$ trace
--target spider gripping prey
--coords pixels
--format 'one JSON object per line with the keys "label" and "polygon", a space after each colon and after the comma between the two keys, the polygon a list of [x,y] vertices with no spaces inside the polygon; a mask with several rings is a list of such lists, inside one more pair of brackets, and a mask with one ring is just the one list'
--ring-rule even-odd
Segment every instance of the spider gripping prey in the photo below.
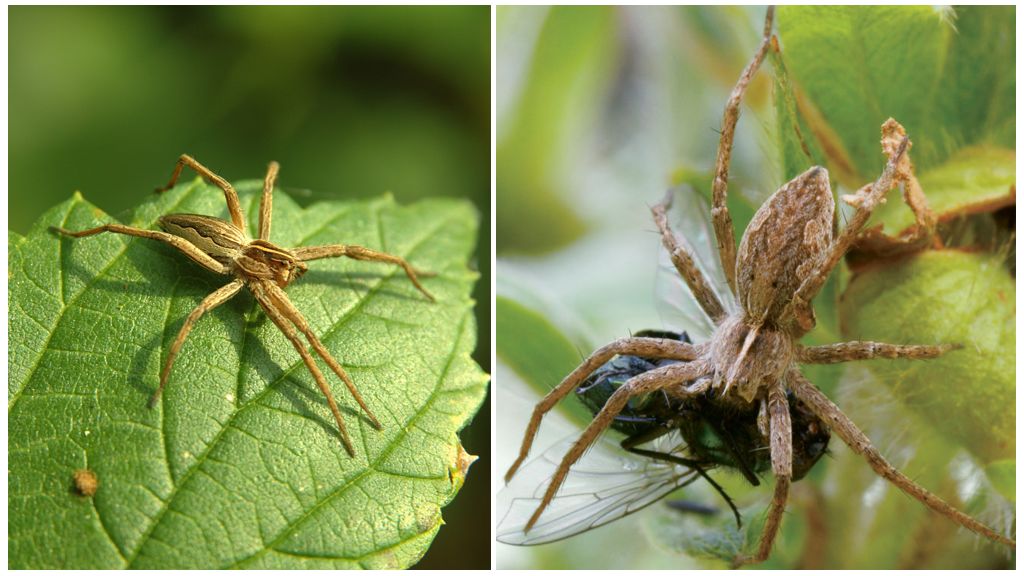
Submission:
{"label": "spider gripping prey", "polygon": [[627,380],[610,391],[587,428],[558,457],[532,503],[532,513],[519,529],[526,541],[532,529],[545,523],[565,522],[557,516],[544,518],[573,468],[605,430],[621,425],[620,414],[630,415],[637,400],[657,394],[667,399],[667,405],[752,414],[753,425],[738,423],[760,434],[768,448],[767,462],[775,479],[774,492],[755,553],[735,559],[734,565],[762,562],[769,557],[785,510],[791,482],[814,463],[798,462],[810,426],[824,426],[829,431],[865,459],[874,472],[935,512],[988,539],[1015,549],[1016,542],[954,507],[895,469],[855,424],[800,371],[799,364],[823,364],[880,358],[931,359],[957,348],[959,344],[913,345],[858,341],[819,346],[802,346],[799,340],[816,325],[811,302],[859,235],[871,213],[891,188],[907,179],[909,140],[893,120],[883,125],[883,148],[889,159],[877,180],[861,189],[855,197],[855,212],[842,232],[833,234],[835,204],[826,168],[812,167],[778,189],[756,212],[736,249],[732,220],[726,204],[729,163],[740,105],[745,89],[773,43],[772,28],[773,12],[768,9],[763,38],[755,57],[742,73],[725,107],[712,189],[711,218],[727,293],[718,294],[711,279],[698,267],[691,244],[673,232],[667,219],[671,196],[651,209],[665,249],[694,299],[714,327],[708,341],[694,344],[675,338],[637,336],[620,339],[598,349],[535,406],[518,455],[505,476],[509,483],[524,464],[544,415],[615,357],[629,356],[670,360],[630,374]]}
{"label": "spider gripping prey", "polygon": [[339,409],[323,374],[298,334],[302,333],[317,354],[343,382],[375,428],[381,430],[381,425],[363,399],[352,380],[312,331],[304,317],[289,299],[284,289],[307,271],[307,261],[342,256],[358,260],[385,262],[400,266],[414,286],[430,301],[435,300],[417,279],[428,274],[417,270],[400,257],[360,246],[338,244],[287,249],[270,242],[272,203],[272,191],[280,166],[275,162],[270,163],[264,182],[258,220],[258,239],[252,239],[248,233],[238,197],[232,185],[187,155],[181,155],[168,184],[157,192],[167,191],[176,183],[184,167],[189,167],[223,191],[231,221],[198,214],[169,214],[159,218],[160,232],[115,224],[107,224],[78,232],[52,227],[55,232],[77,238],[108,232],[158,240],[170,245],[207,270],[234,278],[229,283],[211,293],[190,313],[170,347],[160,376],[159,385],[149,402],[150,408],[156,404],[167,382],[175,359],[190,331],[201,316],[234,297],[243,287],[247,287],[260,306],[296,349],[326,398],[337,425],[342,442],[351,457],[355,453]]}
{"label": "spider gripping prey", "polygon": [[[752,486],[761,485],[758,475],[770,469],[771,463],[766,444],[760,431],[757,408],[744,410],[739,406],[719,403],[710,390],[704,394],[683,398],[657,393],[631,398],[609,427],[628,436],[619,445],[628,452],[688,468],[693,471],[686,480],[702,477],[720,494],[734,514],[738,527],[742,524],[739,512],[729,496],[705,471],[717,467],[733,469],[741,473]],[[631,355],[618,355],[595,371],[577,388],[576,393],[596,417],[613,393],[631,378],[655,369],[680,362],[672,359],[645,358]],[[796,433],[793,438],[793,482],[802,479],[825,453],[830,437],[826,425],[789,393],[788,405]],[[644,330],[633,335],[691,343],[687,334],[668,331]],[[655,439],[677,432],[678,438],[668,443],[672,450],[660,452],[640,447]]]}

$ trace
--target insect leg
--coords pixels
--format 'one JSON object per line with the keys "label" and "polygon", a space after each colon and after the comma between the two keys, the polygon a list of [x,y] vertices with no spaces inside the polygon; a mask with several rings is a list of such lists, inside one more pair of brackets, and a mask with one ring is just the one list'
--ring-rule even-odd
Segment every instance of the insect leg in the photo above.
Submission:
{"label": "insect leg", "polygon": [[505,481],[509,482],[519,467],[527,457],[544,415],[549,411],[561,400],[572,393],[588,376],[613,357],[619,354],[626,354],[649,358],[662,358],[689,361],[698,357],[698,346],[669,339],[631,337],[617,340],[598,349],[554,388],[535,406],[529,423],[525,432],[519,455],[505,475]]}
{"label": "insect leg", "polygon": [[690,459],[680,457],[672,454],[639,448],[635,447],[646,443],[674,430],[673,428],[657,427],[650,431],[631,436],[623,440],[620,444],[622,448],[629,452],[659,460],[681,465],[696,471],[705,480],[720,494],[732,511],[737,523],[737,527],[741,527],[742,523],[740,513],[729,495],[725,492],[723,488],[706,473],[704,466],[714,467],[715,463],[705,463]]}
{"label": "insect leg", "polygon": [[826,345],[805,347],[801,346],[796,349],[796,358],[797,362],[808,364],[828,364],[859,360],[865,360],[878,358],[901,359],[926,359],[935,358],[948,351],[962,348],[962,344],[922,345],[903,345],[864,341],[851,341]]}
{"label": "insect leg", "polygon": [[279,164],[276,162],[270,162],[264,183],[259,215],[259,239],[264,240],[269,240],[271,225],[272,199],[272,191],[279,169]]}
{"label": "insect leg", "polygon": [[175,247],[196,263],[215,273],[227,275],[231,274],[230,268],[216,260],[183,238],[165,232],[135,228],[118,224],[106,224],[98,227],[76,232],[57,227],[50,227],[50,230],[64,235],[77,238],[90,236],[105,232],[110,232],[158,240]]}
{"label": "insect leg", "polygon": [[1015,550],[1015,540],[1006,537],[950,505],[939,497],[918,485],[900,472],[887,461],[872,444],[870,440],[831,400],[794,368],[788,372],[788,380],[790,388],[794,395],[801,400],[820,418],[855,452],[863,456],[875,472],[909,495],[933,510],[972,531],[991,540],[1008,546]]}
{"label": "insect leg", "polygon": [[695,361],[661,367],[633,377],[615,391],[592,421],[562,459],[546,490],[540,504],[527,523],[524,532],[528,531],[539,519],[544,510],[555,496],[568,474],[570,468],[613,421],[626,405],[630,397],[695,380],[706,372],[707,367],[703,362]]}
{"label": "insect leg", "polygon": [[417,276],[433,276],[433,273],[416,270],[407,262],[403,258],[382,252],[359,246],[339,244],[296,248],[292,250],[295,256],[301,260],[306,261],[331,257],[346,257],[363,261],[376,261],[390,263],[401,266],[409,279],[419,291],[425,295],[431,302],[436,300],[420,283]]}
{"label": "insect leg", "polygon": [[741,444],[731,427],[720,422],[709,422],[716,434],[720,436],[724,440],[723,445],[735,462],[736,466],[748,482],[753,486],[760,486],[760,481],[754,471],[752,463],[750,462],[751,454],[742,452],[736,448]]}
{"label": "insect leg", "polygon": [[314,360],[296,333],[293,327],[277,308],[274,301],[266,292],[266,287],[273,284],[269,282],[255,282],[250,285],[253,295],[273,321],[289,340],[297,350],[325,396],[337,424],[343,445],[350,456],[354,457],[355,453],[339,410],[324,376],[316,365]]}
{"label": "insect leg", "polygon": [[736,246],[731,216],[726,205],[728,174],[735,129],[738,120],[742,98],[750,81],[762,62],[771,44],[771,32],[774,15],[774,7],[769,7],[766,16],[762,42],[753,59],[743,71],[729,98],[724,112],[716,162],[712,198],[712,216],[721,263],[729,285],[734,294],[736,293],[735,269],[736,265]]}
{"label": "insect leg", "polygon": [[177,336],[169,349],[167,358],[160,376],[159,386],[149,401],[149,407],[153,408],[159,399],[168,379],[175,358],[193,326],[203,314],[222,304],[237,294],[244,284],[242,280],[238,279],[222,287],[208,295],[187,317]]}
{"label": "insect leg", "polygon": [[695,263],[693,256],[694,252],[684,238],[675,235],[668,224],[666,213],[671,205],[673,192],[669,191],[661,202],[651,208],[655,222],[659,229],[662,237],[662,243],[672,259],[673,263],[700,305],[716,325],[725,315],[724,308],[709,283]]}
{"label": "insect leg", "polygon": [[353,382],[347,373],[326,349],[310,327],[302,314],[290,301],[286,293],[275,284],[267,284],[269,295],[279,311],[299,329],[307,338],[317,353],[328,365],[332,370],[346,385],[352,395],[376,429],[381,430],[382,426],[367,405]]}
{"label": "insect leg", "polygon": [[245,234],[246,230],[245,220],[241,209],[237,194],[231,184],[204,166],[187,154],[182,154],[179,158],[172,173],[169,183],[164,187],[155,189],[159,192],[163,192],[173,187],[179,178],[184,167],[188,166],[208,181],[212,183],[224,192],[232,223]]}

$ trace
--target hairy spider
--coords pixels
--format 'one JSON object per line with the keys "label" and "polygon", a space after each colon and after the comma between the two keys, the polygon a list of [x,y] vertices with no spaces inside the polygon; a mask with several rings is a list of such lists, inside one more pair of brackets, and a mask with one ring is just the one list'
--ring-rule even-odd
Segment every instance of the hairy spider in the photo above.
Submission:
{"label": "hairy spider", "polygon": [[666,215],[672,196],[651,209],[664,246],[695,299],[715,326],[709,342],[692,344],[669,338],[632,337],[619,339],[597,350],[535,406],[517,458],[504,477],[509,482],[526,458],[545,414],[587,380],[588,376],[618,354],[679,360],[635,375],[614,391],[586,429],[564,454],[523,532],[533,528],[566,480],[571,468],[634,398],[657,391],[682,401],[708,395],[723,407],[758,411],[758,428],[768,442],[775,489],[756,554],[735,558],[735,566],[767,560],[779,528],[794,473],[794,432],[789,397],[795,398],[854,451],[864,456],[874,471],[910,496],[975,533],[1015,549],[1015,542],[962,512],[903,475],[884,458],[862,431],[827,397],[800,373],[799,364],[824,364],[876,358],[932,359],[960,345],[901,345],[862,341],[803,347],[798,341],[816,325],[811,303],[831,272],[854,242],[874,208],[894,185],[909,178],[909,141],[898,124],[891,120],[883,126],[883,148],[890,157],[880,177],[847,200],[857,208],[845,229],[833,239],[834,201],[826,168],[813,167],[781,187],[758,210],[745,231],[737,254],[731,217],[726,205],[729,161],[742,95],[772,44],[773,9],[768,9],[761,46],[735,85],[724,112],[714,177],[711,212],[718,253],[730,294],[739,304],[732,313],[696,264],[689,242],[671,232]]}
{"label": "hairy spider", "polygon": [[381,425],[364,401],[350,377],[314,334],[303,316],[288,298],[284,288],[307,271],[306,261],[343,256],[359,260],[387,262],[401,266],[410,280],[430,301],[435,300],[420,283],[416,274],[429,275],[415,269],[400,257],[360,246],[339,244],[285,249],[270,242],[272,191],[279,169],[277,162],[270,162],[265,179],[260,206],[258,240],[249,237],[237,194],[232,185],[189,156],[181,155],[168,184],[156,191],[163,192],[174,186],[184,167],[188,166],[224,192],[231,222],[210,216],[191,214],[171,214],[158,218],[164,232],[141,229],[117,224],[107,224],[78,232],[52,227],[53,231],[76,238],[109,232],[157,240],[168,243],[208,271],[235,277],[231,282],[209,294],[188,316],[169,349],[158,387],[148,403],[151,409],[160,397],[176,357],[191,329],[201,316],[232,298],[245,286],[298,352],[326,398],[335,420],[345,449],[352,457],[355,453],[339,410],[324,376],[295,330],[303,334],[316,352],[345,384],[374,427],[380,431]]}

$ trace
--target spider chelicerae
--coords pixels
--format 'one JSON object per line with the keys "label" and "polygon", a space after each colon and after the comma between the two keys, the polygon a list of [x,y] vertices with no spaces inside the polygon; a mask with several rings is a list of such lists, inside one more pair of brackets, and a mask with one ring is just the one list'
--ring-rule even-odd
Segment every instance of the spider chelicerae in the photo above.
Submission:
{"label": "spider chelicerae", "polygon": [[798,364],[826,364],[877,358],[930,359],[961,345],[903,345],[861,341],[804,347],[798,341],[816,325],[811,302],[857,238],[872,212],[891,188],[912,178],[908,151],[911,144],[901,126],[891,119],[882,126],[882,146],[889,159],[879,178],[848,200],[856,209],[843,231],[833,238],[834,201],[826,168],[813,167],[781,187],[757,211],[743,235],[737,252],[732,221],[726,203],[729,162],[740,105],[745,89],[772,45],[773,9],[768,8],[762,44],[734,87],[724,112],[712,190],[711,214],[719,258],[736,311],[718,296],[694,259],[694,251],[685,238],[674,235],[666,215],[672,196],[651,209],[664,246],[695,299],[715,327],[709,341],[695,345],[672,338],[624,337],[598,349],[535,406],[517,458],[505,476],[508,483],[526,459],[545,413],[580,387],[590,375],[618,355],[677,360],[634,376],[616,389],[580,436],[565,452],[523,530],[526,534],[539,522],[576,463],[634,398],[657,391],[680,401],[704,396],[741,411],[758,410],[758,426],[768,443],[775,488],[756,553],[734,559],[735,566],[767,560],[779,529],[793,477],[793,425],[789,397],[795,398],[884,478],[926,506],[981,536],[1015,549],[1015,542],[968,515],[909,479],[886,460],[866,436],[828,397],[802,375]]}
{"label": "spider chelicerae", "polygon": [[190,167],[224,192],[231,221],[198,214],[171,214],[160,217],[159,224],[164,231],[147,230],[116,224],[107,224],[78,232],[52,227],[53,232],[76,238],[108,232],[158,240],[176,248],[193,261],[211,272],[234,277],[232,281],[211,293],[189,314],[169,349],[158,386],[149,403],[152,408],[159,399],[169,376],[177,354],[192,328],[202,315],[225,303],[246,286],[266,313],[297,350],[326,398],[337,425],[343,445],[351,457],[355,453],[340,412],[325,378],[296,331],[303,334],[315,351],[343,382],[375,428],[381,430],[381,424],[366,404],[351,378],[313,333],[304,317],[288,298],[284,288],[307,271],[307,261],[342,256],[358,260],[383,262],[399,265],[417,289],[433,302],[433,297],[419,282],[417,275],[426,276],[430,274],[416,270],[401,257],[360,246],[339,244],[286,249],[270,242],[273,188],[279,169],[277,162],[270,162],[265,178],[259,212],[258,239],[250,239],[237,194],[231,184],[189,156],[182,155],[175,166],[169,183],[157,192],[167,191],[176,183],[184,167]]}

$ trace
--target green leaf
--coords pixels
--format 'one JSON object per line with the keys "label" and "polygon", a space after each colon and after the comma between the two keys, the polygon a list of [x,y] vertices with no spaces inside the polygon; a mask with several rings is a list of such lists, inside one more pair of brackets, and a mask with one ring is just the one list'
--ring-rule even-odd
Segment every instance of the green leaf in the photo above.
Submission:
{"label": "green leaf", "polygon": [[870,363],[873,372],[893,391],[896,397],[952,440],[968,449],[983,462],[1014,457],[1016,433],[1015,406],[1015,283],[998,256],[947,250],[926,252],[892,266],[875,266],[853,277],[844,295],[840,310],[844,338],[907,344],[962,343],[965,347],[929,361],[882,361]]}
{"label": "green leaf", "polygon": [[[672,509],[666,506],[656,508],[654,513],[648,515],[647,532],[660,547],[688,557],[701,560],[704,568],[726,568],[738,557],[754,554],[764,527],[769,500],[765,497],[755,498],[753,504],[740,508],[743,525],[738,527],[732,514],[713,495],[709,494],[700,502],[706,505],[710,503],[721,508],[714,515],[699,515]],[[762,569],[783,569],[796,564],[807,537],[808,528],[804,514],[792,513],[787,516],[781,527],[771,556],[763,563],[756,565]],[[677,499],[690,500],[693,489],[675,492]]]}
{"label": "green leaf", "polygon": [[[501,203],[497,216],[498,245],[504,250],[538,252],[571,242],[583,232],[584,225],[559,191],[565,187],[564,165],[603,112],[601,100],[593,95],[603,93],[613,80],[617,46],[608,38],[613,37],[616,24],[614,8],[606,6],[505,7],[498,10],[499,53],[510,70],[518,58],[529,58],[522,90],[501,100],[515,102],[508,122],[499,122],[496,159],[503,169],[498,172],[496,184]],[[530,44],[523,39],[537,37],[532,53],[516,54]],[[503,87],[514,83],[503,75]]]}
{"label": "green leaf", "polygon": [[[280,191],[275,196],[272,241],[286,247],[344,242],[387,250],[438,276],[424,280],[438,303],[427,303],[396,267],[338,259],[312,262],[308,273],[288,289],[289,297],[346,370],[384,426],[381,432],[369,426],[337,378],[328,377],[357,450],[354,458],[344,452],[325,400],[295,350],[245,291],[200,320],[182,348],[159,406],[146,408],[167,351],[190,309],[227,279],[207,272],[164,243],[112,234],[77,239],[59,238],[46,229],[53,224],[77,231],[110,220],[78,195],[48,211],[23,239],[9,234],[9,563],[14,568],[276,568],[407,567],[423,556],[442,523],[441,508],[456,495],[471,460],[456,436],[485,398],[487,378],[470,358],[476,335],[470,291],[478,275],[466,268],[476,233],[477,213],[467,202],[438,199],[399,208],[389,196],[367,202],[326,202],[302,209]],[[224,216],[223,193],[198,181],[152,198],[135,209],[125,223],[153,230],[158,216],[179,211]],[[96,473],[100,488],[92,499],[71,492],[71,474],[80,467]],[[255,229],[259,181],[238,185],[244,211]]]}
{"label": "green leaf", "polygon": [[774,71],[773,84],[773,98],[776,117],[778,154],[782,165],[782,174],[784,181],[789,181],[805,171],[812,165],[825,165],[825,155],[820,149],[817,142],[813,137],[813,133],[798,109],[796,93],[782,53],[773,50],[768,53]]}
{"label": "green leaf", "polygon": [[[824,496],[828,503],[819,532],[825,536],[818,550],[827,560],[825,565],[848,569],[876,569],[899,565],[921,569],[949,567],[967,569],[1000,564],[1006,556],[999,545],[979,543],[979,538],[936,514],[879,477],[866,463],[862,456],[833,440]],[[942,432],[947,423],[937,427],[932,425],[920,407],[902,401],[915,382],[905,382],[897,389],[876,369],[892,361],[847,363],[837,404],[863,430],[894,465],[917,483],[972,516],[1010,533],[1014,515],[1013,507],[988,488],[979,468],[964,458],[963,446]],[[850,499],[850,494],[863,495]]]}
{"label": "green leaf", "polygon": [[[940,166],[922,175],[918,180],[926,194],[929,206],[940,220],[949,219],[959,215],[992,211],[1015,203],[1015,151],[1000,148],[983,147],[964,148]],[[886,230],[891,233],[898,233],[914,223],[913,213],[900,198],[897,192],[888,195],[888,202],[880,206],[872,216],[873,221],[884,223]]]}
{"label": "green leaf", "polygon": [[[582,360],[580,352],[566,336],[543,315],[511,299],[499,296],[496,300],[496,324],[501,327],[501,335],[496,346],[498,357],[507,364],[537,393],[539,398],[544,396],[578,366]],[[559,402],[557,408],[581,426],[586,426],[594,417],[580,401]]]}
{"label": "green leaf", "polygon": [[878,145],[880,124],[891,116],[903,124],[915,145],[912,157],[921,172],[940,164],[962,147],[983,142],[1002,147],[1013,148],[1014,88],[1014,11],[1013,7],[938,9],[930,7],[800,7],[790,6],[779,8],[778,27],[790,73],[819,114],[815,133],[832,138],[831,157],[844,157],[854,180],[846,182],[853,189],[876,178],[882,163]]}
{"label": "green leaf", "polygon": [[1016,486],[1015,465],[1015,459],[1005,459],[996,461],[989,464],[985,470],[988,478],[999,493],[1010,501],[1015,503],[1015,490]]}
{"label": "green leaf", "polygon": [[[812,157],[820,164],[819,147],[824,150],[834,177],[853,190],[876,179],[885,163],[878,144],[880,123],[891,117],[903,124],[914,145],[911,154],[919,180],[933,210],[942,220],[961,214],[996,209],[1013,203],[1015,196],[1015,100],[1014,7],[838,7],[780,7],[777,28],[784,45],[785,67],[782,55],[775,55],[777,120],[782,164],[789,176]],[[897,234],[915,221],[895,190],[888,195],[889,201],[873,214],[870,225],[882,223],[889,234]]]}

